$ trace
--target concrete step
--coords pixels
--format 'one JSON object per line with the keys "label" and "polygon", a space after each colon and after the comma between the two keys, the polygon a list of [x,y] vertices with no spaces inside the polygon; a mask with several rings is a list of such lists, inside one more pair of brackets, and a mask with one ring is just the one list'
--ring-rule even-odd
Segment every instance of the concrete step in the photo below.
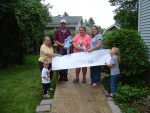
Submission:
{"label": "concrete step", "polygon": [[52,105],[53,99],[45,99],[47,100],[42,100],[40,104],[41,105]]}
{"label": "concrete step", "polygon": [[39,105],[41,106],[37,106],[36,111],[36,113],[49,113],[50,111],[50,105]]}
{"label": "concrete step", "polygon": [[53,101],[53,99],[45,99],[47,100],[42,100],[39,106],[37,106],[36,111],[36,113],[49,113],[50,111],[51,106]]}

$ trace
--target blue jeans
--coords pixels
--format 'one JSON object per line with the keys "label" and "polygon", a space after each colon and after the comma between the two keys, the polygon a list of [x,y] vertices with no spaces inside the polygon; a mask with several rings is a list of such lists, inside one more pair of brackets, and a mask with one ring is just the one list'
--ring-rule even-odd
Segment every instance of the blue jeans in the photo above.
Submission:
{"label": "blue jeans", "polygon": [[91,82],[94,83],[99,84],[100,82],[101,70],[101,66],[91,66],[90,69],[90,74]]}
{"label": "blue jeans", "polygon": [[[68,73],[68,69],[62,69],[64,70],[59,70],[60,77],[63,77],[65,75],[66,77]],[[66,49],[64,50],[58,50],[57,53],[62,55],[66,55],[67,53]],[[59,64],[58,63],[58,65],[59,65]]]}
{"label": "blue jeans", "polygon": [[117,87],[118,74],[116,75],[111,75],[110,77],[110,81],[111,93],[114,94],[116,93],[117,89],[118,85]]}

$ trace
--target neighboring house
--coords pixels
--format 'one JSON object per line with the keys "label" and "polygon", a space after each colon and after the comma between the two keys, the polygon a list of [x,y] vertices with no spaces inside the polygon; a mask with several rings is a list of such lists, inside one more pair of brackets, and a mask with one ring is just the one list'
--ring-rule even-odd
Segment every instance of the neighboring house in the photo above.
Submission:
{"label": "neighboring house", "polygon": [[67,23],[66,26],[67,27],[71,29],[71,30],[75,30],[75,33],[78,33],[80,25],[83,25],[83,20],[82,16],[56,16],[52,18],[52,22],[50,23],[46,26],[48,30],[49,29],[53,29],[61,27],[60,26],[60,21],[61,19],[65,19]]}
{"label": "neighboring house", "polygon": [[148,48],[148,54],[150,58],[150,0],[139,0],[139,10],[138,25],[138,30],[140,34]]}
{"label": "neighboring house", "polygon": [[110,26],[104,30],[103,35],[108,34],[117,29],[121,29],[120,28],[118,25],[114,24]]}

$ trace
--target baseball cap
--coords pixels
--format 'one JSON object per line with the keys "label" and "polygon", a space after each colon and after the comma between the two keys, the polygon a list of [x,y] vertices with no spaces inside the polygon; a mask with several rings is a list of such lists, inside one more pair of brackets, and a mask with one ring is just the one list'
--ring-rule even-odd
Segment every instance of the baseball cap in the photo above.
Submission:
{"label": "baseball cap", "polygon": [[67,20],[63,19],[59,22],[62,23],[64,23],[62,22],[66,23],[66,21]]}

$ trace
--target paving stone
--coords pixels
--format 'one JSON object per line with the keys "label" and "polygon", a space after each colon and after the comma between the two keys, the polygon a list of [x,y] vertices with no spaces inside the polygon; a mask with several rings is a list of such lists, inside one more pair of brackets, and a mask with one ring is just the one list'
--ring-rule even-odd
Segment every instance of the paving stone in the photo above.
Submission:
{"label": "paving stone", "polygon": [[41,105],[52,105],[53,99],[49,99],[45,100],[42,100],[40,104]]}
{"label": "paving stone", "polygon": [[50,111],[50,105],[39,105],[41,106],[37,106],[36,111],[36,113],[49,113]]}

